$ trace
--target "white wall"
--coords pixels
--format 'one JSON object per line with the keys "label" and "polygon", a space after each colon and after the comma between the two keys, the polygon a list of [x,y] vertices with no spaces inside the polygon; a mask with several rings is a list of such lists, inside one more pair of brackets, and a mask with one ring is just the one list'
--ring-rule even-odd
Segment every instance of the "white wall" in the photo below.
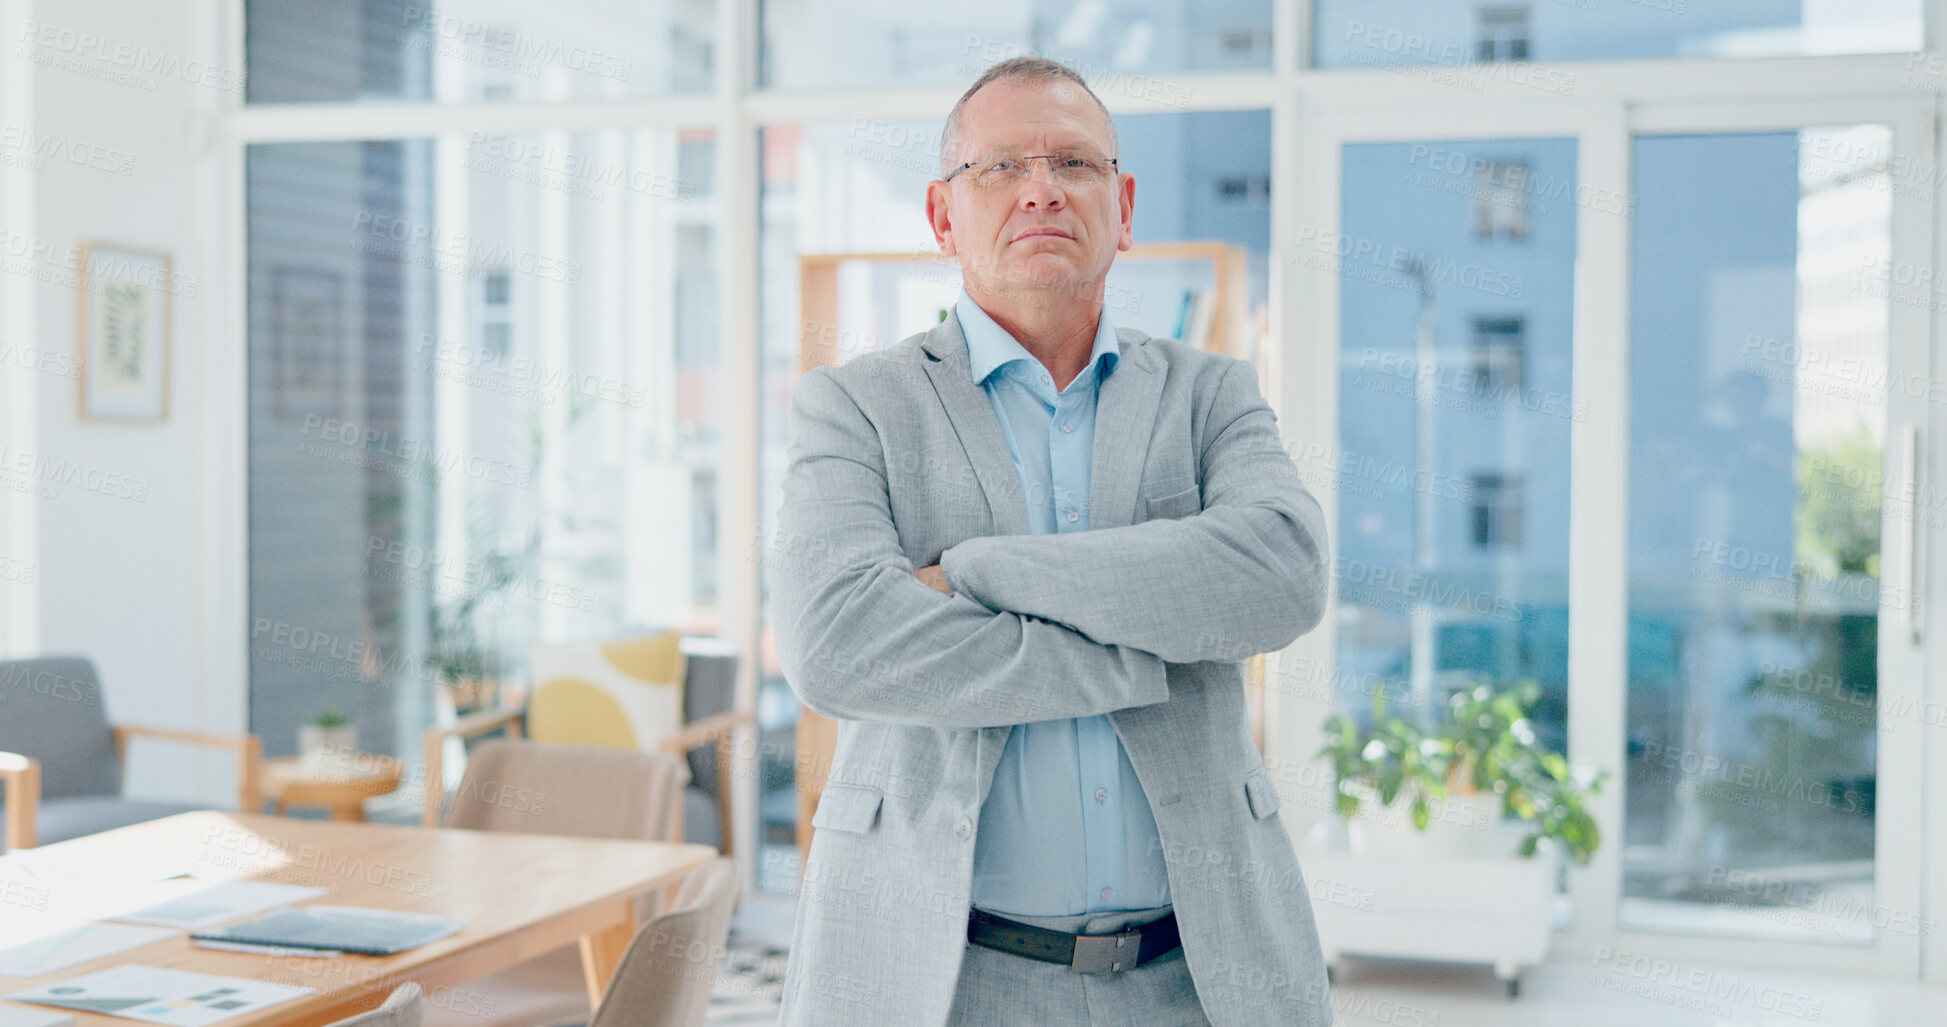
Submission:
{"label": "white wall", "polygon": [[[210,5],[119,0],[14,0],[4,42],[13,80],[31,79],[25,126],[10,118],[0,130],[0,156],[25,176],[32,199],[8,198],[7,215],[30,206],[33,279],[6,297],[31,296],[32,311],[7,310],[7,324],[28,320],[42,358],[7,360],[5,398],[31,392],[39,409],[33,419],[6,418],[9,469],[27,452],[42,482],[34,547],[39,607],[33,624],[2,635],[8,655],[81,654],[93,659],[104,682],[106,710],[113,721],[235,734],[245,724],[242,683],[232,661],[212,660],[210,639],[234,637],[211,619],[225,603],[213,597],[235,559],[218,550],[216,497],[241,495],[240,466],[226,472],[218,425],[230,405],[218,338],[227,291],[208,259],[217,173],[192,141],[197,115],[228,101],[221,90],[241,88],[241,72],[211,59]],[[170,298],[169,411],[159,425],[82,421],[77,414],[75,248],[87,241],[169,252],[181,287]],[[225,802],[236,793],[228,755],[151,741],[131,748],[127,794]],[[14,287],[28,277],[11,258],[7,278]]]}
{"label": "white wall", "polygon": [[[0,482],[0,654],[10,654],[24,647],[26,639],[38,638],[38,501],[9,477]],[[38,433],[38,377],[27,370],[22,346],[31,346],[35,340],[32,279],[0,270],[0,349],[7,357],[0,360],[0,450],[27,445]],[[32,236],[33,174],[29,171],[0,161],[0,241],[9,244]],[[11,48],[0,41],[0,125],[18,125],[29,120],[32,101],[30,66],[11,57]],[[25,0],[0,0],[0,40],[15,39],[27,17]],[[6,261],[4,245],[0,245],[0,261]]]}

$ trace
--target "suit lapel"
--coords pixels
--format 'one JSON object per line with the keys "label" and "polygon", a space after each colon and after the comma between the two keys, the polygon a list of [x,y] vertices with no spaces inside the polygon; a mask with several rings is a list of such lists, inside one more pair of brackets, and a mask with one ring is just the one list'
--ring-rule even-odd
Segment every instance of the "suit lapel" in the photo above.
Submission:
{"label": "suit lapel", "polygon": [[[1142,470],[1152,440],[1166,371],[1148,347],[1146,334],[1130,329],[1117,330],[1122,357],[1115,370],[1103,381],[1098,396],[1091,473],[1089,526],[1091,530],[1126,526],[1136,522]],[[1159,772],[1158,762],[1168,759],[1172,747],[1155,745],[1157,725],[1174,715],[1164,713],[1166,704],[1110,711],[1107,715],[1153,807],[1172,804],[1181,798],[1180,790],[1161,791],[1156,783],[1182,780]]]}
{"label": "suit lapel", "polygon": [[1029,534],[1024,494],[1000,425],[984,389],[970,380],[968,347],[952,313],[927,334],[921,346],[930,359],[924,361],[925,370],[974,469],[994,521],[994,534]]}
{"label": "suit lapel", "polygon": [[1115,370],[1101,383],[1098,395],[1091,470],[1089,528],[1096,529],[1125,526],[1135,523],[1142,468],[1153,436],[1164,376],[1144,342],[1148,336],[1131,329],[1117,329],[1120,358]]}
{"label": "suit lapel", "polygon": [[[995,535],[1030,534],[1022,489],[999,422],[982,387],[971,381],[968,348],[955,316],[950,313],[922,339],[923,366],[985,494]],[[976,753],[977,806],[985,803],[996,767],[1013,728],[1009,725],[981,728]]]}

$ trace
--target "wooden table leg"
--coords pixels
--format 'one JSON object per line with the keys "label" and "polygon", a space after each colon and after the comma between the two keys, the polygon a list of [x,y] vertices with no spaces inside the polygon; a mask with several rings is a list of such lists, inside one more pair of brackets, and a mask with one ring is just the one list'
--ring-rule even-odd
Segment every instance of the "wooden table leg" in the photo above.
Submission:
{"label": "wooden table leg", "polygon": [[598,933],[582,936],[580,943],[585,981],[588,991],[591,1011],[599,1008],[608,986],[637,928],[632,901],[622,904],[623,922]]}

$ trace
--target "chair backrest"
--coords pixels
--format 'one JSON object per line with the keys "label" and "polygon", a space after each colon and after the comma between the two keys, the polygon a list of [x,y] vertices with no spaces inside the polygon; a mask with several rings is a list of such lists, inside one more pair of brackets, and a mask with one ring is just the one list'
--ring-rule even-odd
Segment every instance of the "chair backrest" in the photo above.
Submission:
{"label": "chair backrest", "polygon": [[421,1027],[424,1005],[420,986],[415,982],[408,981],[395,988],[383,1003],[376,1009],[334,1022],[330,1027]]}
{"label": "chair backrest", "polygon": [[680,841],[683,810],[682,792],[689,779],[685,761],[667,753],[498,738],[482,742],[469,756],[468,767],[448,810],[443,826],[464,829],[660,841]]}
{"label": "chair backrest", "polygon": [[[467,769],[442,822],[448,828],[657,841],[681,841],[688,767],[681,757],[666,753],[499,738],[482,742],[469,757]],[[660,912],[661,891],[650,891],[636,897],[636,916],[644,920]]]}
{"label": "chair backrest", "polygon": [[662,739],[678,732],[684,723],[683,699],[684,663],[680,632],[667,632],[605,643],[534,646],[528,653],[532,681],[526,716],[527,737],[540,741],[654,750]]}
{"label": "chair backrest", "polygon": [[700,1027],[704,1022],[739,891],[736,865],[731,859],[716,856],[691,871],[681,883],[670,911],[644,924],[629,944],[588,1027]]}
{"label": "chair backrest", "polygon": [[0,661],[0,751],[19,753],[41,761],[41,793],[43,798],[121,794],[121,770],[95,669],[89,660],[78,656]]}
{"label": "chair backrest", "polygon": [[[686,639],[691,648],[686,649],[683,706],[685,724],[734,709],[736,677],[738,660],[734,651],[715,639]],[[714,798],[719,798],[718,748],[714,745],[700,745],[690,750],[687,755],[693,783]]]}

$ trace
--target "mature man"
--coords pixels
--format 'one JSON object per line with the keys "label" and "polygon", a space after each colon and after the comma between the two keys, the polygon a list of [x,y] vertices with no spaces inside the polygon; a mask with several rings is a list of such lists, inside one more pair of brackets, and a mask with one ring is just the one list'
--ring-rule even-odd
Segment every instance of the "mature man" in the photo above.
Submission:
{"label": "mature man", "polygon": [[804,374],[791,404],[792,444],[772,561],[771,617],[786,678],[808,708],[841,720],[837,748],[814,822],[784,992],[784,1025],[1329,1025],[1332,1017],[1308,895],[1245,712],[1241,660],[1286,646],[1320,620],[1328,565],[1323,515],[1286,456],[1250,364],[1112,325],[1104,313],[1104,280],[1117,251],[1131,247],[1135,176],[1119,169],[1113,122],[1079,75],[1056,62],[1029,57],[996,64],[959,99],[942,136],[942,178],[928,185],[927,212],[942,252],[960,259],[965,287],[950,318],[889,350]]}

